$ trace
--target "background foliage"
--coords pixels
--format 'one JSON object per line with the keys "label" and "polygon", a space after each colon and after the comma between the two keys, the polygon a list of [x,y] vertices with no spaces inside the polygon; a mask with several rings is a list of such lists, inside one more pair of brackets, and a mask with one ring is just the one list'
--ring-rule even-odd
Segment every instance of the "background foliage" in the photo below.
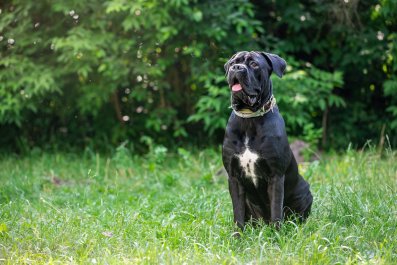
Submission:
{"label": "background foliage", "polygon": [[223,64],[237,50],[264,50],[279,54],[290,64],[283,79],[274,79],[276,97],[287,124],[288,133],[324,147],[344,147],[350,142],[359,147],[368,139],[380,141],[388,134],[391,145],[396,145],[397,113],[397,30],[397,0],[371,1],[358,0],[340,1],[233,1],[143,0],[131,1],[113,0],[63,1],[54,3],[50,1],[30,2],[15,0],[0,2],[0,141],[1,147],[18,151],[35,146],[79,146],[103,147],[129,143],[134,148],[153,148],[153,142],[169,146],[176,142],[187,141],[195,143],[220,143],[229,111],[229,90],[224,79]]}

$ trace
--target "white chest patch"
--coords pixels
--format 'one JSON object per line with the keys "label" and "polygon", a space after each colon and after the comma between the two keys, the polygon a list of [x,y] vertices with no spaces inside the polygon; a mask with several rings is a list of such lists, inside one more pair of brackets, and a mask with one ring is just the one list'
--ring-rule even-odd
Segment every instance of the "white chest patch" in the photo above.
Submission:
{"label": "white chest patch", "polygon": [[251,179],[255,186],[257,186],[258,182],[258,179],[256,175],[255,174],[255,168],[254,168],[256,160],[258,159],[258,155],[257,154],[250,151],[248,147],[247,146],[245,150],[242,154],[238,155],[240,162],[240,164],[244,171],[247,178],[251,178]]}

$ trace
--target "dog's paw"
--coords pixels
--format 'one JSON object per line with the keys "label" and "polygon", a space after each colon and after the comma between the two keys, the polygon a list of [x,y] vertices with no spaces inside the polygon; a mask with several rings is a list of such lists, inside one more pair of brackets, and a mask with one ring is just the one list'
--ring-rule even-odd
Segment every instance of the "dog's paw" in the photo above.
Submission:
{"label": "dog's paw", "polygon": [[279,220],[271,222],[270,226],[271,224],[271,228],[272,227],[277,230],[280,230],[281,229],[282,221],[283,220]]}

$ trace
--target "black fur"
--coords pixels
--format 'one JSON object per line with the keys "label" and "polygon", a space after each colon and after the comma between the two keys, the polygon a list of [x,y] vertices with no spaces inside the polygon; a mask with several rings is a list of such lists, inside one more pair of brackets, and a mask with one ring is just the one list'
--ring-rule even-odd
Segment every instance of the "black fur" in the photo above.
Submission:
{"label": "black fur", "polygon": [[[298,172],[297,164],[289,145],[285,129],[284,121],[277,107],[262,116],[251,118],[241,118],[232,111],[227,125],[224,139],[222,156],[224,166],[228,174],[229,190],[232,200],[234,216],[234,222],[242,229],[247,221],[261,219],[268,223],[273,223],[278,227],[283,218],[295,213],[302,221],[309,215],[312,202],[312,196],[308,184]],[[237,81],[243,89],[232,93],[232,106],[236,111],[244,108],[256,111],[262,107],[270,98],[273,92],[270,76],[272,71],[281,77],[286,67],[285,61],[277,55],[260,52],[238,52],[225,65],[228,83],[231,88]],[[249,150],[257,154],[258,158],[253,169],[258,179],[257,185],[254,184],[251,178],[247,177],[238,157],[246,150],[248,144]]]}

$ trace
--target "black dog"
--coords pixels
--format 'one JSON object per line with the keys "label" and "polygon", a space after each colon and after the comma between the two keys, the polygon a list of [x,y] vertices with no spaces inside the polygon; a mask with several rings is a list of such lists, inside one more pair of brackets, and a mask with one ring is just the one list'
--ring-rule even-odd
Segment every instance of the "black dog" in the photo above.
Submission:
{"label": "black dog", "polygon": [[242,230],[246,221],[263,219],[266,223],[275,224],[278,229],[283,218],[293,214],[304,220],[310,213],[312,198],[308,183],[299,175],[296,161],[289,146],[285,128],[284,121],[277,108],[270,78],[272,71],[281,78],[286,67],[286,62],[277,55],[261,52],[243,52],[236,53],[225,65],[228,83],[232,91],[231,101],[233,109],[226,128],[222,154],[224,166],[228,174],[229,190],[232,200],[234,217],[234,221]]}

